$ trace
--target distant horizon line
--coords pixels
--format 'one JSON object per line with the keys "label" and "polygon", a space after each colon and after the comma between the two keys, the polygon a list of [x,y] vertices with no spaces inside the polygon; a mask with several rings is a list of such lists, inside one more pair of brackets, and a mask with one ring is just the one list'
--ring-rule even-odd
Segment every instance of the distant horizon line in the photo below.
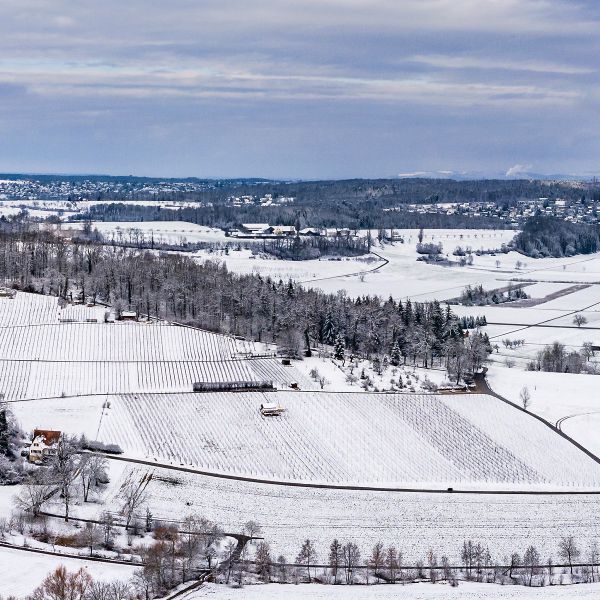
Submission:
{"label": "distant horizon line", "polygon": [[466,172],[430,171],[418,171],[387,176],[325,177],[271,177],[249,176],[200,176],[196,175],[178,176],[171,176],[99,173],[87,172],[41,172],[29,171],[14,172],[0,172],[0,179],[12,179],[40,177],[53,178],[67,177],[72,178],[141,179],[160,181],[248,181],[271,183],[303,183],[323,181],[346,181],[359,180],[366,181],[389,180],[446,180],[467,182],[468,181],[553,181],[586,182],[600,178],[600,174],[561,174],[523,173],[517,175],[472,173]]}

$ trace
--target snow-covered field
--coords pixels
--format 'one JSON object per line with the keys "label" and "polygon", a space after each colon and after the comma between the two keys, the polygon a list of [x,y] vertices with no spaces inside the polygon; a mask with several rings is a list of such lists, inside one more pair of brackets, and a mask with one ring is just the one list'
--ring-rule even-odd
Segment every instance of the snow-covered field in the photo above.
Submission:
{"label": "snow-covered field", "polygon": [[[300,262],[275,260],[263,257],[250,258],[250,251],[230,252],[228,256],[211,254],[203,252],[198,254],[199,259],[218,257],[226,262],[229,269],[236,272],[257,272],[283,278],[290,277],[333,294],[343,288],[352,297],[375,293],[383,297],[408,298],[416,300],[445,300],[458,296],[465,286],[481,284],[487,289],[507,286],[510,280],[533,281],[534,285],[529,287],[532,298],[540,298],[579,283],[600,283],[600,255],[560,258],[530,259],[515,252],[473,255],[473,265],[444,267],[417,262],[418,255],[415,248],[418,240],[418,230],[394,230],[395,234],[404,236],[404,243],[399,242],[379,244],[376,239],[377,231],[371,231],[374,240],[373,253],[390,262],[378,270],[362,276],[360,272],[372,269],[380,263],[373,263],[370,267],[359,259],[351,259],[332,265],[328,260]],[[423,243],[442,243],[444,253],[454,260],[452,253],[458,246],[486,251],[495,250],[511,241],[516,232],[511,230],[442,230],[424,230]]]}
{"label": "snow-covered field", "polygon": [[[181,221],[156,221],[134,222],[109,222],[95,221],[91,224],[92,230],[96,229],[105,236],[107,242],[114,238],[117,241],[130,242],[134,243],[142,237],[148,242],[153,238],[156,243],[181,244],[187,242],[209,242],[220,243],[231,241],[222,230]],[[74,223],[69,223],[69,227],[76,228],[81,228],[84,224]]]}
{"label": "snow-covered field", "polygon": [[557,545],[562,535],[574,535],[583,550],[600,535],[600,518],[597,495],[509,495],[370,491],[305,488],[237,481],[177,472],[157,467],[129,467],[112,485],[115,495],[123,478],[133,477],[137,480],[152,475],[146,488],[150,510],[157,519],[180,519],[189,514],[201,515],[220,523],[227,532],[240,532],[247,520],[255,520],[260,524],[275,556],[282,554],[291,562],[296,557],[302,541],[308,538],[315,541],[319,560],[326,560],[329,545],[334,538],[358,543],[362,556],[367,556],[375,543],[380,540],[387,544],[395,544],[404,555],[406,565],[424,559],[431,548],[439,556],[445,555],[460,565],[460,549],[464,540],[471,539],[488,545],[493,556],[502,562],[513,552],[522,553],[531,544],[535,544],[543,557],[557,556]]}
{"label": "snow-covered field", "polygon": [[[322,279],[354,276],[359,277],[359,273],[369,271],[385,263],[379,257],[373,254],[356,257],[324,257],[317,260],[295,261],[279,260],[264,254],[254,254],[251,250],[242,248],[238,250],[234,248],[227,251],[221,250],[210,251],[204,250],[196,252],[193,256],[198,260],[218,260],[226,264],[229,270],[240,274],[256,273],[285,281],[291,279],[300,282],[311,282]],[[241,240],[242,245],[245,240]]]}
{"label": "snow-covered field", "polygon": [[600,583],[575,586],[557,586],[542,588],[530,588],[518,586],[504,586],[476,583],[461,583],[459,587],[454,588],[445,584],[435,584],[421,583],[404,586],[398,585],[344,586],[325,586],[317,584],[287,585],[274,584],[262,585],[248,585],[241,589],[234,589],[225,585],[207,584],[199,589],[183,596],[181,600],[199,600],[207,598],[214,600],[296,600],[300,598],[308,600],[379,600],[451,600],[455,599],[468,600],[544,600],[549,599],[572,600],[584,599],[594,600],[600,596]]}
{"label": "snow-covered field", "polygon": [[[242,273],[255,272],[283,279],[291,278],[325,291],[335,293],[343,288],[350,297],[377,294],[383,297],[390,296],[423,300],[437,298],[441,300],[457,296],[468,283],[475,284],[484,280],[489,286],[500,287],[506,284],[498,280],[505,276],[492,270],[483,274],[477,270],[470,271],[464,268],[441,267],[418,262],[415,247],[418,240],[418,229],[405,230],[394,230],[396,234],[404,236],[405,243],[381,244],[377,242],[377,231],[371,231],[374,242],[373,255],[366,257],[331,259],[324,256],[321,260],[305,261],[286,261],[258,255],[254,258],[249,250],[210,253],[203,251],[196,254],[198,260],[213,259],[217,258],[225,262],[231,271]],[[423,242],[428,243],[442,243],[445,251],[451,255],[457,246],[472,247],[474,251],[496,249],[511,240],[516,232],[511,230],[425,230]],[[379,270],[373,271],[386,260],[390,262]],[[367,231],[361,231],[359,235],[366,236]]]}
{"label": "snow-covered field", "polygon": [[0,374],[1,390],[6,400],[150,391],[190,391],[194,382],[271,380],[279,387],[287,387],[292,381],[307,389],[315,388],[315,384],[293,367],[282,367],[280,361],[273,358],[251,358],[265,352],[263,345],[235,339],[231,337],[172,324],[158,323],[104,323],[106,308],[68,305],[61,309],[56,298],[18,292],[14,299],[0,298]]}
{"label": "snow-covered field", "polygon": [[21,292],[17,292],[13,298],[0,297],[0,328],[11,328],[24,325],[55,324],[62,322],[103,322],[108,309],[103,306],[66,305],[62,308],[56,297]]}
{"label": "snow-covered field", "polygon": [[102,581],[127,580],[133,575],[135,568],[119,564],[112,564],[76,559],[64,558],[0,547],[0,595],[6,598],[12,596],[22,598],[31,593],[42,581],[47,574],[63,564],[70,572],[84,568],[95,580]]}
{"label": "snow-covered field", "polygon": [[[445,487],[544,489],[560,486],[592,487],[600,482],[600,466],[539,422],[491,396],[472,395],[340,394],[320,392],[277,392],[273,393],[222,393],[159,395],[126,395],[109,399],[111,406],[103,416],[100,438],[105,441],[119,444],[128,454],[197,467],[219,473],[230,473],[275,480],[404,487]],[[285,408],[284,414],[274,418],[263,417],[259,410],[262,402],[276,402]],[[161,435],[166,428],[170,436]]]}
{"label": "snow-covered field", "polygon": [[489,369],[488,378],[491,386],[495,391],[516,403],[520,404],[520,392],[526,385],[531,395],[531,410],[553,424],[558,423],[563,431],[597,455],[600,455],[600,441],[598,416],[600,412],[600,398],[596,391],[600,382],[600,378],[594,375],[535,372],[513,369],[509,371],[504,367],[497,366]]}
{"label": "snow-covered field", "polygon": [[[36,399],[13,403],[14,412],[25,429],[52,428],[120,444],[128,456],[157,460],[157,466],[118,465],[105,504],[73,507],[91,514],[115,505],[123,478],[150,475],[147,504],[156,518],[181,519],[190,512],[218,521],[228,532],[238,532],[247,520],[259,521],[275,555],[283,553],[292,561],[305,538],[314,539],[323,561],[332,538],[357,541],[364,557],[377,540],[398,545],[408,561],[423,560],[430,548],[457,561],[464,538],[483,542],[499,560],[534,543],[543,557],[556,556],[560,535],[573,535],[584,550],[600,535],[599,497],[568,492],[598,490],[600,465],[535,419],[490,396],[404,394],[340,393],[351,388],[337,365],[313,359],[299,366],[285,367],[275,358],[245,358],[247,352],[259,354],[264,348],[224,336],[170,324],[104,323],[105,307],[60,306],[55,298],[18,293],[14,299],[0,298],[0,390],[7,400]],[[233,270],[301,280],[330,291],[345,290],[351,296],[373,293],[417,300],[455,298],[468,283],[503,288],[512,279],[533,279],[526,290],[538,303],[529,306],[455,307],[459,315],[486,315],[491,342],[501,345],[488,376],[492,388],[517,403],[524,384],[531,392],[532,409],[594,452],[599,453],[600,404],[597,400],[595,376],[525,372],[522,367],[544,345],[558,340],[576,350],[587,340],[600,346],[600,256],[531,261],[513,253],[475,257],[472,267],[438,267],[415,261],[416,230],[406,234],[406,243],[374,247],[390,263],[363,278],[355,274],[381,264],[360,259],[298,263],[252,258],[247,250],[218,256]],[[538,591],[466,584],[457,589],[419,585],[377,593],[413,593],[406,598],[453,597],[529,598]],[[298,482],[438,489],[441,493],[327,489],[238,481],[165,469],[159,463],[219,473]],[[25,594],[21,564],[34,565],[40,579],[57,564],[56,559],[0,549],[0,563],[16,560],[12,574],[0,573],[0,593]],[[189,394],[194,381],[231,381],[272,379],[280,389],[298,382],[303,392]],[[458,245],[489,249],[509,241],[514,232],[425,232],[425,242],[442,242],[449,253]],[[219,234],[187,224],[104,224],[108,226],[143,226],[144,235],[163,235],[163,241],[215,241]],[[229,594],[293,595],[295,587],[248,588],[247,592],[207,586],[195,596]],[[568,587],[568,597],[561,588],[546,589],[535,598],[596,597],[598,586]],[[264,400],[282,403],[286,410],[280,418],[263,419],[257,409]],[[490,490],[561,490],[561,495],[490,494]],[[307,373],[316,364],[330,380],[321,393]],[[525,345],[514,350],[503,348],[502,339],[525,339]],[[582,329],[572,325],[574,311],[580,311],[589,321]],[[339,597],[352,597],[363,589],[343,587]],[[1,494],[0,507],[4,517],[11,502]],[[503,362],[513,356],[517,364],[509,370]],[[579,282],[592,284],[582,289],[570,289]],[[446,493],[448,486],[469,493]],[[571,293],[542,301],[565,290]]]}

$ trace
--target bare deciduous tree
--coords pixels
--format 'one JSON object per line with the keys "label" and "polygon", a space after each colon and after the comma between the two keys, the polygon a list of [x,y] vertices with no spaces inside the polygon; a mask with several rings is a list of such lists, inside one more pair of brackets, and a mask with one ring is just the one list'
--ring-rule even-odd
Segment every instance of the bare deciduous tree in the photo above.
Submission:
{"label": "bare deciduous tree", "polygon": [[75,438],[64,435],[62,435],[56,449],[56,453],[51,457],[50,464],[51,470],[56,479],[60,494],[64,504],[65,510],[65,521],[69,521],[69,513],[73,492],[74,483],[78,474],[79,460],[79,448]]}
{"label": "bare deciduous tree", "polygon": [[381,570],[385,563],[385,554],[383,542],[379,541],[374,545],[369,559],[369,563],[372,569],[377,582],[378,580],[378,574]]}
{"label": "bare deciduous tree", "polygon": [[533,576],[537,571],[540,564],[541,558],[535,546],[530,545],[525,552],[523,556],[523,566],[527,568],[528,572],[528,580],[527,585],[531,586],[532,584]]}
{"label": "bare deciduous tree", "polygon": [[342,546],[340,542],[336,538],[331,542],[328,560],[330,569],[331,569],[334,580],[334,584],[338,584],[338,572],[341,565],[342,559]]}
{"label": "bare deciduous tree", "polygon": [[259,535],[262,531],[261,526],[256,522],[251,520],[245,523],[243,533],[252,539]]}
{"label": "bare deciduous tree", "polygon": [[125,482],[121,488],[120,493],[122,500],[120,514],[125,518],[125,529],[128,530],[135,515],[139,508],[142,506],[146,499],[145,485],[146,483],[145,479],[139,482],[130,476]]}
{"label": "bare deciduous tree", "polygon": [[577,545],[573,536],[566,536],[562,537],[559,543],[559,554],[562,559],[568,562],[570,568],[570,572],[573,576],[573,563],[580,555],[580,551]]}
{"label": "bare deciduous tree", "polygon": [[531,395],[529,390],[527,386],[523,386],[523,387],[520,392],[519,396],[520,396],[521,403],[524,409],[527,410],[531,403]]}
{"label": "bare deciduous tree", "polygon": [[107,459],[100,455],[88,453],[81,455],[80,468],[80,476],[84,503],[87,502],[90,490],[101,482],[106,480],[106,474],[108,463]]}
{"label": "bare deciduous tree", "polygon": [[102,529],[103,541],[104,546],[108,549],[112,547],[114,533],[115,529],[114,518],[112,514],[106,511],[101,514],[100,519],[100,525]]}
{"label": "bare deciduous tree", "polygon": [[393,545],[388,547],[386,552],[385,563],[388,573],[389,583],[395,583],[399,566],[398,556],[396,548]]}
{"label": "bare deciduous tree", "polygon": [[31,474],[27,481],[22,487],[21,491],[14,499],[14,504],[19,510],[31,513],[34,517],[38,517],[44,505],[52,496],[57,490],[57,485],[46,470],[40,470]]}
{"label": "bare deciduous tree", "polygon": [[310,539],[306,539],[302,545],[299,553],[296,560],[297,563],[306,566],[308,579],[309,583],[312,581],[311,576],[310,569],[312,565],[316,560],[317,554],[314,544]]}
{"label": "bare deciduous tree", "polygon": [[68,572],[65,567],[61,565],[54,571],[46,576],[43,582],[33,593],[30,597],[30,600],[85,600],[88,591],[92,584],[92,579],[88,572],[82,568],[75,572]]}
{"label": "bare deciduous tree", "polygon": [[94,548],[102,542],[103,538],[103,533],[100,525],[92,522],[86,522],[82,532],[82,536],[84,540],[87,547],[89,548],[90,556],[92,556]]}
{"label": "bare deciduous tree", "polygon": [[271,574],[271,565],[272,561],[270,553],[270,547],[268,543],[262,540],[258,545],[256,551],[256,564],[259,575],[264,582],[269,582]]}
{"label": "bare deciduous tree", "polygon": [[360,557],[360,552],[358,546],[352,542],[347,542],[342,549],[342,553],[347,584],[352,584],[354,579],[354,570],[359,565]]}

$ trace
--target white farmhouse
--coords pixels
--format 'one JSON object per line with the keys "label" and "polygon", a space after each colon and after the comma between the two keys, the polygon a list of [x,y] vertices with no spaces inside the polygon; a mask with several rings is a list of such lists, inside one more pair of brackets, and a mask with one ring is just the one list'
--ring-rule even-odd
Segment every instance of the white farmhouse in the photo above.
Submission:
{"label": "white farmhouse", "polygon": [[48,457],[56,454],[61,438],[61,431],[49,430],[35,429],[33,435],[33,440],[29,448],[28,458],[30,462],[37,463],[41,462]]}

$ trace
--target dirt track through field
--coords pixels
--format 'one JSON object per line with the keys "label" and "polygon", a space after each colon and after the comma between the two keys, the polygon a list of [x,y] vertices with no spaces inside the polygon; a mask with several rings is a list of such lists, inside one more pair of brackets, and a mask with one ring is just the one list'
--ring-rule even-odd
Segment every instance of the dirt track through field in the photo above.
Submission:
{"label": "dirt track through field", "polygon": [[372,268],[364,269],[360,271],[344,274],[335,275],[326,277],[306,279],[300,280],[296,283],[304,284],[329,280],[339,279],[347,277],[356,276],[374,272],[379,270],[386,266],[390,261],[373,251],[369,253],[378,257],[382,262],[376,266]]}
{"label": "dirt track through field", "polygon": [[[559,327],[559,326],[548,326],[547,323],[568,317],[589,310],[594,307],[600,306],[600,302],[595,302],[593,304],[571,311],[565,313],[558,316],[547,319],[540,322],[522,326],[516,329],[493,336],[490,336],[490,340],[509,335],[535,327]],[[506,325],[515,325],[510,323],[489,323],[487,324]],[[576,326],[560,326],[562,328],[570,328],[579,329]],[[589,329],[595,329],[594,327]]]}

